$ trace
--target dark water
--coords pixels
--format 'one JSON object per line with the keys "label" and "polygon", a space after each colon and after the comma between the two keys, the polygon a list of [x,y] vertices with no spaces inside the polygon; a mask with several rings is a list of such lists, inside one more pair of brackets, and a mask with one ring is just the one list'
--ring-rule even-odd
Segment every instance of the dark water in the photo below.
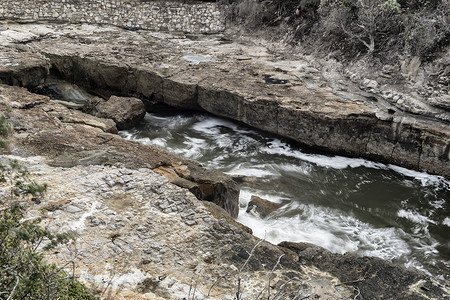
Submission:
{"label": "dark water", "polygon": [[[283,241],[310,242],[339,253],[350,251],[363,255],[377,256],[407,266],[412,266],[434,275],[449,279],[450,257],[450,182],[441,177],[421,173],[390,165],[386,165],[365,160],[309,153],[286,140],[257,131],[242,125],[203,114],[183,114],[171,111],[164,111],[158,114],[147,114],[143,123],[135,129],[121,132],[122,136],[148,144],[156,145],[198,161],[208,168],[217,169],[227,173],[251,176],[254,182],[242,188],[240,199],[241,209],[238,221],[252,227],[255,235],[275,243]],[[245,208],[252,194],[277,202],[286,201],[287,205],[263,220],[246,213]]]}

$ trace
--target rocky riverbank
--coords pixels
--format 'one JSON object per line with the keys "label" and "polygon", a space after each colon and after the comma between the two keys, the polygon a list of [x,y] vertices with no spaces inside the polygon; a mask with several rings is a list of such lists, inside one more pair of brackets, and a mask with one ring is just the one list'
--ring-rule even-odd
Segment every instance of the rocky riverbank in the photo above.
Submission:
{"label": "rocky riverbank", "polygon": [[[201,202],[188,190],[169,183],[166,177],[156,174],[152,169],[159,171],[161,166],[152,165],[155,161],[162,162],[168,171],[172,163],[185,172],[189,172],[190,167],[182,163],[184,159],[164,152],[159,149],[124,140],[116,135],[104,132],[98,124],[105,120],[74,112],[57,103],[50,102],[48,97],[32,94],[21,88],[1,86],[0,95],[2,112],[12,106],[11,121],[16,131],[11,138],[10,151],[17,156],[2,156],[2,163],[6,164],[12,158],[29,167],[32,177],[39,182],[49,184],[49,192],[46,198],[30,201],[28,211],[28,218],[43,217],[42,225],[54,232],[73,231],[79,234],[76,243],[60,249],[47,258],[62,265],[73,260],[76,264],[76,274],[100,296],[112,299],[174,299],[189,298],[232,299],[238,289],[237,278],[242,280],[242,298],[255,299],[258,293],[277,292],[284,283],[292,281],[283,292],[316,294],[321,296],[349,298],[353,291],[349,287],[333,288],[340,281],[334,276],[320,272],[314,268],[302,267],[293,253],[265,242],[259,245],[248,266],[239,272],[258,240],[249,234],[250,230],[232,220],[225,211],[215,205]],[[294,256],[281,260],[278,268],[270,275],[273,288],[265,288],[269,274],[284,251]],[[215,172],[202,169],[211,181]],[[230,192],[230,187],[225,187],[223,192]]]}
{"label": "rocky riverbank", "polygon": [[[448,122],[448,110],[442,107],[429,107],[425,110],[407,110],[393,103],[373,89],[360,89],[359,85],[330,70],[317,68],[300,57],[268,45],[263,46],[248,38],[237,39],[226,34],[208,35],[180,35],[138,31],[132,32],[110,27],[62,25],[24,25],[4,24],[1,36],[3,64],[0,74],[0,82],[20,85],[31,88],[37,85],[50,71],[104,97],[112,95],[135,96],[152,101],[160,101],[179,108],[188,109],[202,109],[217,115],[240,121],[252,126],[290,138],[308,146],[334,153],[367,158],[449,177],[450,126]],[[405,98],[401,101],[403,106],[416,103]]]}
{"label": "rocky riverbank", "polygon": [[[186,172],[192,167],[185,160],[152,147],[124,140],[113,134],[104,132],[97,124],[106,121],[81,113],[75,113],[58,103],[51,102],[48,97],[30,93],[24,89],[2,85],[0,89],[0,106],[3,112],[7,106],[12,107],[11,118],[15,131],[11,139],[10,151],[16,156],[3,155],[0,163],[7,164],[8,160],[15,159],[29,168],[31,177],[41,183],[49,183],[48,195],[41,199],[29,199],[27,218],[42,218],[42,225],[53,232],[72,231],[78,235],[76,242],[59,248],[46,258],[61,265],[74,261],[76,275],[99,296],[108,299],[195,299],[222,299],[234,299],[239,290],[241,299],[255,299],[271,295],[281,299],[309,297],[328,299],[353,299],[359,295],[377,296],[381,299],[437,299],[448,296],[448,289],[441,283],[415,270],[408,270],[379,259],[357,257],[352,255],[338,255],[313,245],[286,243],[277,246],[259,240],[250,234],[251,230],[234,221],[225,210],[210,202],[201,202],[188,189],[174,185],[168,181],[170,174],[159,175],[160,166],[153,166],[152,162],[165,160],[167,169],[174,165]],[[9,187],[3,185],[2,192],[7,192]],[[211,171],[202,170],[211,177]]]}
{"label": "rocky riverbank", "polygon": [[[390,131],[398,110],[391,111],[379,102],[367,102],[365,93],[329,88],[320,73],[301,61],[288,63],[262,47],[242,41],[235,42],[223,36],[183,36],[144,32],[130,32],[115,28],[82,25],[24,25],[2,24],[0,53],[0,81],[9,85],[0,85],[0,110],[12,109],[10,120],[14,127],[9,156],[2,156],[2,162],[15,157],[29,167],[33,178],[49,184],[49,192],[46,198],[29,202],[28,218],[43,217],[42,224],[51,230],[74,230],[79,236],[75,244],[60,249],[47,258],[60,264],[74,259],[77,275],[102,297],[114,299],[194,299],[233,299],[237,293],[244,299],[268,298],[269,294],[280,299],[304,298],[351,299],[362,297],[385,299],[438,299],[449,297],[448,287],[421,273],[396,266],[382,260],[334,254],[313,245],[284,243],[282,247],[259,241],[249,233],[249,229],[233,221],[225,211],[232,215],[237,213],[238,187],[230,177],[156,148],[125,140],[113,134],[115,123],[111,120],[86,114],[14,85],[36,88],[51,72],[79,84],[100,96],[136,96],[146,100],[149,109],[156,100],[182,108],[204,109],[274,132],[291,125],[300,134],[304,120],[310,120],[310,134],[319,136],[308,144],[341,152],[351,143],[361,142],[357,133],[363,130],[373,130],[374,141],[385,138],[377,122],[387,122],[385,130]],[[411,122],[405,117],[395,128],[396,142],[391,159],[414,148],[414,133],[428,138],[421,143],[421,153],[433,146],[437,153],[427,156],[431,171],[448,175],[448,165],[430,163],[443,160],[441,147],[448,144],[448,125],[428,116]],[[381,111],[393,116],[389,121],[377,118]],[[358,128],[351,120],[360,120],[369,127]],[[423,167],[428,165],[426,159],[419,154]],[[197,199],[210,200],[218,205],[202,202]],[[402,146],[405,141],[413,143],[410,147]],[[323,130],[330,130],[334,135],[325,135]],[[371,118],[379,119],[372,128]],[[330,124],[339,126],[331,130]],[[353,139],[345,140],[350,133]]]}

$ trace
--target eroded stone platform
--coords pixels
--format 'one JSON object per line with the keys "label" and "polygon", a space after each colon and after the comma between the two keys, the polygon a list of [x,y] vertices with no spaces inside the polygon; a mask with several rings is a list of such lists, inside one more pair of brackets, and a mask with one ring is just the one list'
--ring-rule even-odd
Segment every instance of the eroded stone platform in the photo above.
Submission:
{"label": "eroded stone platform", "polygon": [[448,122],[448,111],[421,102],[419,106],[426,109],[417,110],[413,104],[420,100],[410,98],[409,112],[405,110],[405,98],[399,106],[380,94],[364,91],[351,81],[315,67],[301,58],[270,45],[265,46],[256,43],[249,38],[231,39],[226,34],[204,35],[167,34],[142,31],[125,31],[121,29],[88,25],[25,25],[3,24],[0,36],[4,45],[1,49],[3,62],[0,66],[0,80],[5,83],[32,86],[36,84],[36,77],[43,75],[51,69],[65,78],[101,95],[135,96],[162,102],[182,109],[202,109],[220,116],[240,121],[252,126],[290,138],[311,147],[339,154],[362,157],[446,176],[450,176],[450,126]]}

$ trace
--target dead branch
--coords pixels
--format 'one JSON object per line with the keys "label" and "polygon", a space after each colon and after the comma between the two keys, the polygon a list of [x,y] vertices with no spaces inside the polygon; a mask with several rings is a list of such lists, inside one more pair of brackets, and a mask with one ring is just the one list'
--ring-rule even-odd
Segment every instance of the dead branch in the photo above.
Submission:
{"label": "dead branch", "polygon": [[208,291],[207,297],[211,297],[210,296],[211,291],[216,284],[219,284],[217,283],[221,280],[219,279],[222,279],[229,275],[230,272],[227,272],[225,275],[218,277],[214,283],[213,283]]}
{"label": "dead branch", "polygon": [[255,245],[250,252],[248,257],[242,266],[239,270],[238,275],[238,288],[236,294],[236,296],[237,300],[240,300],[241,293],[240,288],[241,290],[241,273],[253,255],[254,252],[258,245],[262,243],[266,238],[266,234],[263,240],[262,238],[256,245],[255,243]]}
{"label": "dead branch", "polygon": [[270,291],[271,281],[271,277],[273,274],[275,270],[279,264],[281,260],[281,258],[286,254],[281,254],[283,255],[280,255],[277,261],[277,262],[269,274],[268,281],[268,289],[267,287],[268,293],[268,300],[270,300]]}
{"label": "dead branch", "polygon": [[20,279],[19,276],[16,275],[15,278],[16,276],[16,282],[10,294],[7,299],[8,300],[10,300],[14,293],[16,288],[17,288],[18,284]]}

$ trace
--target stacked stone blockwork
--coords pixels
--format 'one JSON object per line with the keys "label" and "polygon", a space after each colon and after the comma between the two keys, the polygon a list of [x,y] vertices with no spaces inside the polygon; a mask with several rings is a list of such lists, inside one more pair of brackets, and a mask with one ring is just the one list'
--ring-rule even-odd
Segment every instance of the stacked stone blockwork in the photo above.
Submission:
{"label": "stacked stone blockwork", "polygon": [[157,31],[178,31],[194,33],[211,33],[223,31],[225,27],[225,18],[216,3],[196,2],[160,1],[126,0],[9,0],[1,0],[0,11],[0,20],[35,21],[49,21],[113,25],[133,29],[141,29]]}

